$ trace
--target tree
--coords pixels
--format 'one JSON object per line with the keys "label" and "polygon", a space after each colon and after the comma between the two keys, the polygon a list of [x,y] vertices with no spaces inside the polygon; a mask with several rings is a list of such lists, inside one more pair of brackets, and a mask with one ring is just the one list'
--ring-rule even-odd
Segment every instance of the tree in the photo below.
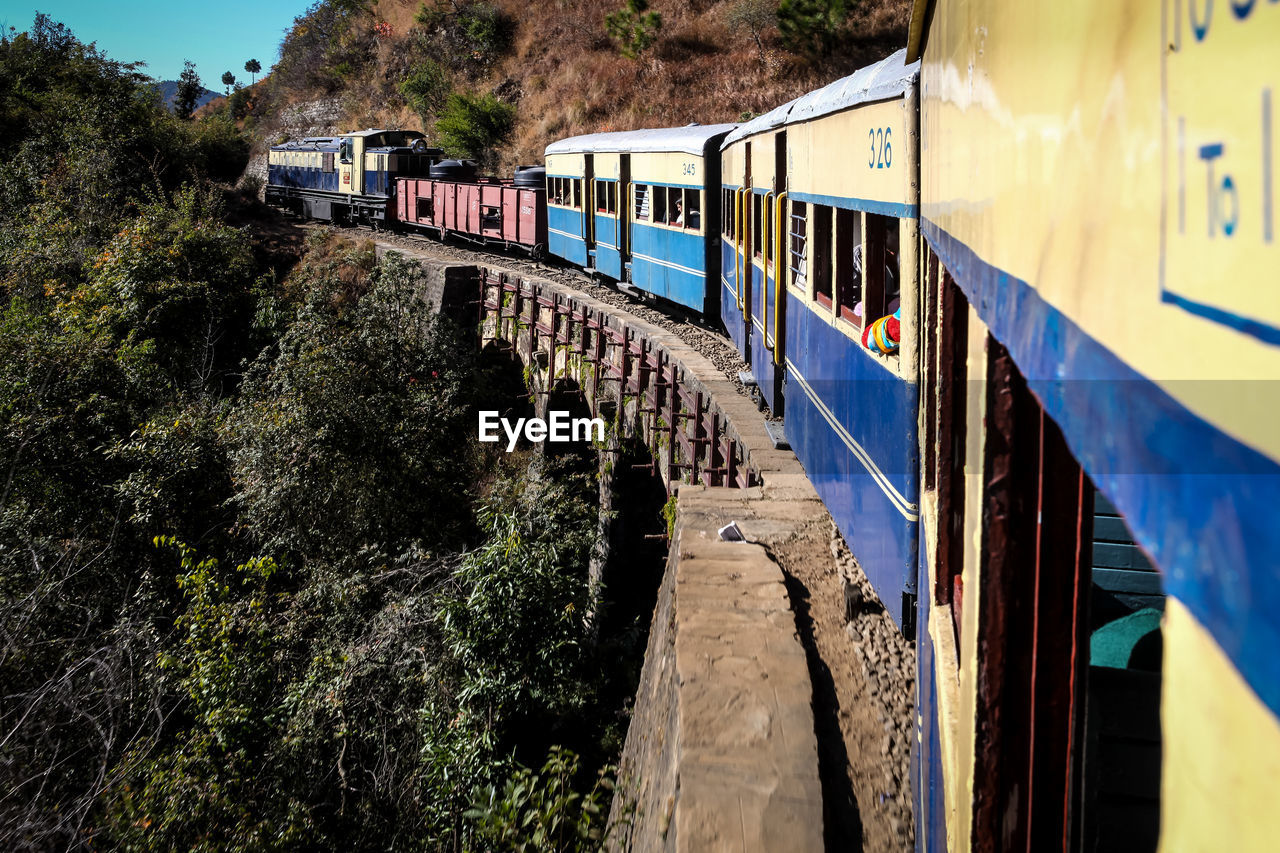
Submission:
{"label": "tree", "polygon": [[221,78],[221,81],[226,88],[226,92],[229,96],[231,90],[236,84],[236,77],[229,71],[225,71]]}
{"label": "tree", "polygon": [[491,157],[492,149],[507,141],[514,127],[516,109],[491,94],[480,96],[455,93],[448,96],[441,114],[436,124],[436,130],[442,145],[451,156],[469,157],[483,161]]}
{"label": "tree", "polygon": [[175,112],[181,119],[189,119],[203,90],[202,83],[194,65],[191,61],[186,60],[178,81],[175,104]]}
{"label": "tree", "polygon": [[400,92],[410,107],[421,116],[425,125],[429,118],[438,114],[443,106],[451,88],[449,73],[444,65],[428,57],[423,59],[401,83],[399,87]]}
{"label": "tree", "polygon": [[860,0],[780,0],[777,13],[777,22],[783,45],[788,51],[811,58],[828,55],[835,46],[836,38],[840,26]]}
{"label": "tree", "polygon": [[648,11],[648,0],[628,0],[625,7],[606,16],[606,31],[609,37],[619,43],[621,54],[628,58],[635,59],[653,44],[662,25],[661,14]]}
{"label": "tree", "polygon": [[760,62],[764,64],[765,58],[762,39],[763,32],[777,24],[776,6],[771,0],[739,0],[730,9],[727,22],[731,30],[736,31],[744,27],[748,29],[756,45]]}
{"label": "tree", "polygon": [[256,85],[256,74],[261,71],[261,65],[259,61],[255,59],[251,59],[246,62],[244,67],[245,71],[251,74],[253,78],[252,81]]}

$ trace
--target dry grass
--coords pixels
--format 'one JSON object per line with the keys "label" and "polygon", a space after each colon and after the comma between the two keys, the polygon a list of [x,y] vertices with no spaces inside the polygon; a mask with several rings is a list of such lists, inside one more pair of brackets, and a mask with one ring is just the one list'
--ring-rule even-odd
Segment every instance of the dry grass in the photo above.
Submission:
{"label": "dry grass", "polygon": [[[604,16],[623,5],[623,0],[491,0],[519,22],[511,54],[495,65],[485,78],[467,83],[479,91],[497,91],[518,101],[518,121],[513,140],[500,159],[504,171],[519,163],[541,162],[544,146],[558,138],[592,132],[740,120],[744,114],[758,114],[882,58],[905,43],[911,0],[868,0],[850,17],[849,36],[834,56],[812,65],[780,50],[776,31],[766,34],[764,63],[747,31],[731,32],[725,22],[736,0],[652,0],[651,7],[662,14],[663,25],[658,43],[637,62],[622,58],[604,33]],[[380,40],[369,80],[353,81],[341,101],[349,125],[419,127],[420,121],[395,94],[395,84],[408,73],[397,47],[413,24],[422,0],[379,0],[363,27],[385,22],[391,26],[392,37]]]}

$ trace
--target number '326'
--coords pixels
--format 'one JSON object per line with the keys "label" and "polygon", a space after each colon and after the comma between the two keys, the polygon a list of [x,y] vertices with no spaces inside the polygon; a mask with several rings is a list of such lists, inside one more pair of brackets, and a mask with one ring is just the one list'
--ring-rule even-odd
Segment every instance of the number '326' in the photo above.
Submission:
{"label": "number '326'", "polygon": [[876,128],[869,130],[870,154],[867,168],[881,169],[890,167],[892,159],[891,128]]}

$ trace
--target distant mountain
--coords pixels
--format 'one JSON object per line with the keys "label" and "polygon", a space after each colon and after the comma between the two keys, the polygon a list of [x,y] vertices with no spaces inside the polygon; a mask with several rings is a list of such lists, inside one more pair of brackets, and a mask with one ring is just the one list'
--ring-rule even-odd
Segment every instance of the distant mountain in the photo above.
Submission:
{"label": "distant mountain", "polygon": [[[174,109],[177,95],[178,81],[166,80],[156,84],[164,103],[170,110]],[[208,103],[215,98],[221,97],[222,93],[216,92],[203,87],[195,105],[196,109]]]}

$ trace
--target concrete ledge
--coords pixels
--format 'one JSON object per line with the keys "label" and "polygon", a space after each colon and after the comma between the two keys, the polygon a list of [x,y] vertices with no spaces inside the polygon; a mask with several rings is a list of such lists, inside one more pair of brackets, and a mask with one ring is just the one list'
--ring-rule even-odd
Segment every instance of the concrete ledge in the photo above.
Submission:
{"label": "concrete ledge", "polygon": [[[814,509],[807,501],[773,501],[758,491],[684,486],[680,490],[675,532],[623,760],[624,786],[614,812],[613,848],[636,851],[809,851],[823,848],[823,811],[810,679],[781,572],[762,544],[721,542],[716,531],[730,520],[775,528],[797,523]],[[789,506],[784,518],[770,519],[772,506]],[[619,821],[628,803],[635,809],[628,826]],[[661,738],[655,737],[655,725],[666,725]]]}

